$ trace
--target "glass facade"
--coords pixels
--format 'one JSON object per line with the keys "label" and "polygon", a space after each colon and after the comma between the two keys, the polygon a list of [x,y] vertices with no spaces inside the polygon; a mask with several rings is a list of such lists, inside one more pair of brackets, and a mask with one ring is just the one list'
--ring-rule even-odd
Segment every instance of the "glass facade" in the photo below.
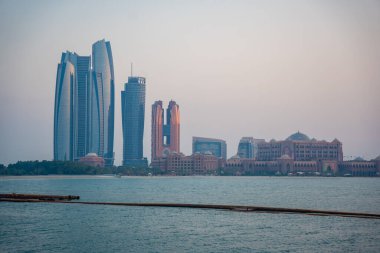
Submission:
{"label": "glass facade", "polygon": [[96,153],[105,159],[106,166],[112,166],[114,161],[113,143],[114,139],[114,73],[112,52],[110,42],[106,42],[105,39],[98,41],[92,45],[92,63],[93,73],[92,78],[93,82],[92,93],[92,104],[95,108],[92,108],[91,117],[91,146],[90,151]]}
{"label": "glass facade", "polygon": [[75,104],[75,118],[76,126],[75,137],[76,143],[74,155],[75,153],[75,160],[85,156],[88,152],[88,144],[87,146],[88,133],[87,129],[88,125],[88,91],[90,70],[90,66],[91,62],[89,56],[76,56],[76,68],[77,86],[75,91],[76,95]]}
{"label": "glass facade", "polygon": [[62,54],[61,61],[58,65],[57,74],[55,100],[54,123],[54,160],[76,160],[84,156],[87,152],[87,129],[88,121],[87,112],[88,100],[87,92],[89,84],[90,60],[90,56],[80,56],[74,53],[68,52]]}
{"label": "glass facade", "polygon": [[128,81],[125,85],[125,90],[121,92],[122,121],[123,139],[123,165],[141,166],[147,165],[147,160],[143,156],[143,139],[144,129],[145,107],[145,95],[146,87],[145,78],[141,77],[129,77]]}
{"label": "glass facade", "polygon": [[104,40],[100,40],[93,44],[92,49],[92,70],[91,67],[91,56],[80,56],[74,53],[68,52],[63,53],[57,71],[54,120],[54,160],[77,160],[89,153],[96,153],[99,157],[103,157],[107,166],[113,165],[114,155],[113,151],[114,131],[114,75],[112,54],[110,43]]}
{"label": "glass facade", "polygon": [[227,146],[225,141],[224,140],[208,138],[197,137],[193,137],[192,147],[193,151],[193,154],[198,153],[198,152],[204,154],[210,153],[215,156],[217,157],[226,159]]}

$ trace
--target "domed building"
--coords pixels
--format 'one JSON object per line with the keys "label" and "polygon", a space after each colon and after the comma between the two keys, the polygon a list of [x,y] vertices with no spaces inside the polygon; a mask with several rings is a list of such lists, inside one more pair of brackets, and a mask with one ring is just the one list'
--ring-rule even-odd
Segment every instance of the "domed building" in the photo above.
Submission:
{"label": "domed building", "polygon": [[358,157],[352,160],[339,163],[339,169],[342,175],[355,176],[380,176],[380,156],[379,156],[374,159],[368,161],[361,157]]}
{"label": "domed building", "polygon": [[317,176],[323,175],[328,176],[334,176],[338,175],[345,176],[380,176],[380,155],[369,162],[361,157],[358,157],[350,161],[343,161],[342,143],[337,138],[331,141],[319,140],[312,138],[305,134],[298,131],[281,141],[271,140],[267,142],[265,141],[258,143],[258,152],[256,158],[240,158],[236,156],[232,157],[225,162],[225,166],[222,168],[225,175],[268,175]]}
{"label": "domed building", "polygon": [[299,131],[289,136],[286,140],[289,141],[310,141],[310,138],[306,135],[302,133],[300,133]]}
{"label": "domed building", "polygon": [[97,156],[97,154],[95,153],[89,153],[84,157],[80,158],[79,162],[90,166],[99,167],[103,167],[105,166],[105,162],[104,158]]}
{"label": "domed building", "polygon": [[298,131],[290,135],[289,137],[282,141],[277,141],[263,142],[258,145],[258,153],[257,160],[262,161],[273,161],[280,158],[284,155],[288,156],[295,161],[319,161],[323,160],[342,161],[343,159],[342,144],[339,140],[335,139],[331,142],[323,141],[316,140],[315,138],[311,138],[307,135]]}

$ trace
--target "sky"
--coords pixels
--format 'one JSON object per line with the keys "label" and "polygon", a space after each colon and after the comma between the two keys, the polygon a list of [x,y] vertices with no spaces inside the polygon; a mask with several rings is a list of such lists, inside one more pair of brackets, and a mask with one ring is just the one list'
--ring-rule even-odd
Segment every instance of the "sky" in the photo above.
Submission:
{"label": "sky", "polygon": [[359,0],[355,1],[331,0],[245,1],[241,0],[219,1],[54,1],[0,1],[0,163],[8,164],[23,160],[51,160],[53,156],[53,124],[56,69],[62,53],[67,50],[90,56],[92,43],[103,38],[111,42],[115,72],[115,164],[120,166],[122,158],[122,141],[120,93],[130,74],[130,65],[133,61],[133,74],[146,77],[147,85],[144,142],[144,155],[150,159],[151,104],[161,99],[166,107],[172,98],[179,104],[181,116],[181,153],[191,154],[192,136],[219,138],[227,141],[227,153],[229,157],[236,154],[239,140],[243,135],[258,138],[282,140],[298,130],[312,138],[330,141],[336,138],[342,142],[345,160],[360,156],[371,160],[380,154],[380,1]]}

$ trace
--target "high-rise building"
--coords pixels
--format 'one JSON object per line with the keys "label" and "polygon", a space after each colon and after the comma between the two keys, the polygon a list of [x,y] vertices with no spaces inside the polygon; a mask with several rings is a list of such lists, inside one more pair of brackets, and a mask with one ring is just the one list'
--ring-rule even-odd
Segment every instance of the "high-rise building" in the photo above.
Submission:
{"label": "high-rise building", "polygon": [[168,108],[166,111],[166,125],[165,122],[165,116],[162,101],[156,101],[152,106],[152,150],[151,148],[152,156],[151,155],[152,161],[160,157],[164,157],[173,152],[180,153],[180,116],[179,107],[175,101],[170,101]]}
{"label": "high-rise building", "polygon": [[88,98],[88,94],[89,86],[91,85],[90,80],[90,72],[91,60],[90,56],[77,56],[76,68],[77,74],[77,87],[76,114],[76,124],[77,128],[76,133],[77,144],[75,148],[75,155],[74,160],[77,160],[85,156],[88,152],[88,142],[89,138],[88,133],[88,105],[89,103]]}
{"label": "high-rise building", "polygon": [[92,50],[92,70],[91,68],[91,56],[80,56],[75,53],[67,52],[62,54],[61,61],[58,65],[56,84],[55,102],[54,125],[54,160],[77,160],[89,153],[94,153],[104,158],[106,166],[113,165],[114,107],[114,78],[112,54],[110,43],[103,40],[93,43]]}
{"label": "high-rise building", "polygon": [[197,153],[198,152],[204,154],[208,154],[210,153],[215,156],[219,158],[223,158],[226,159],[227,151],[227,146],[225,141],[220,139],[207,138],[199,137],[193,137],[192,144],[192,148],[193,154]]}
{"label": "high-rise building", "polygon": [[77,160],[81,157],[85,156],[88,151],[87,146],[88,137],[87,135],[88,119],[87,115],[88,105],[88,93],[90,70],[90,56],[82,56],[66,51],[68,52],[62,53],[61,62],[58,64],[56,82],[54,121],[54,160]]}
{"label": "high-rise building", "polygon": [[114,75],[113,60],[110,42],[103,40],[98,41],[92,45],[92,84],[90,88],[90,110],[89,114],[90,118],[89,127],[89,133],[90,137],[89,144],[89,151],[97,154],[105,159],[105,166],[112,166],[114,159],[113,145],[114,137]]}
{"label": "high-rise building", "polygon": [[125,85],[125,90],[121,92],[122,121],[123,137],[123,165],[143,166],[147,164],[147,159],[143,157],[143,140],[144,128],[145,106],[145,95],[146,85],[145,78],[141,77],[129,77],[128,81]]}
{"label": "high-rise building", "polygon": [[243,158],[256,158],[257,156],[258,144],[266,141],[263,139],[256,139],[252,137],[242,137],[239,143],[238,147],[238,151],[237,153],[238,157]]}

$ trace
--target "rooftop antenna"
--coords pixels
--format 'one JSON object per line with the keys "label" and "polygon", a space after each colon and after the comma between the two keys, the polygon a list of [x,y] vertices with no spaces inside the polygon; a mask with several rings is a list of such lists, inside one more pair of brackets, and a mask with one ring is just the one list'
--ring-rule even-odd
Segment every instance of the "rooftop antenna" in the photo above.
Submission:
{"label": "rooftop antenna", "polygon": [[131,77],[133,77],[133,63],[131,61]]}

